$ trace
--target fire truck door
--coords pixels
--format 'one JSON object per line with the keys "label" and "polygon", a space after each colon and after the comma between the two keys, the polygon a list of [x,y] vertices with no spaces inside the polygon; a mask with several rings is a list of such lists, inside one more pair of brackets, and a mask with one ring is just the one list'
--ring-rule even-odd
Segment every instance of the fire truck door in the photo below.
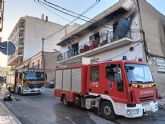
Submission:
{"label": "fire truck door", "polygon": [[120,101],[122,101],[120,102],[125,101],[126,98],[123,79],[122,73],[121,66],[120,64],[107,64],[105,67],[105,75],[106,79],[105,79],[106,81],[105,82],[106,84],[104,89],[107,89],[107,91],[106,91],[108,95],[112,97],[115,100]]}
{"label": "fire truck door", "polygon": [[93,65],[95,66],[91,66],[90,69],[90,73],[89,78],[90,76],[89,81],[90,79],[89,83],[90,81],[89,88],[89,92],[98,93],[100,92],[100,66],[98,65]]}

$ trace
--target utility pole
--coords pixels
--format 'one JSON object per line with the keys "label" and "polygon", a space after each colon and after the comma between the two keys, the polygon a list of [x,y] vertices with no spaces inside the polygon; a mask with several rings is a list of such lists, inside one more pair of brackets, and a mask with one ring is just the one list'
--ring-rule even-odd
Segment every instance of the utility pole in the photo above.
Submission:
{"label": "utility pole", "polygon": [[41,41],[42,45],[42,61],[41,62],[43,71],[45,72],[45,54],[44,50],[45,42],[46,38],[44,37],[45,31],[46,22],[49,20],[45,19],[47,20],[44,20],[44,14],[42,15],[43,17],[42,18],[44,25],[43,31],[42,42]]}
{"label": "utility pole", "polygon": [[42,68],[45,73],[45,62],[44,49],[45,38],[42,38],[42,59],[41,64],[42,62]]}

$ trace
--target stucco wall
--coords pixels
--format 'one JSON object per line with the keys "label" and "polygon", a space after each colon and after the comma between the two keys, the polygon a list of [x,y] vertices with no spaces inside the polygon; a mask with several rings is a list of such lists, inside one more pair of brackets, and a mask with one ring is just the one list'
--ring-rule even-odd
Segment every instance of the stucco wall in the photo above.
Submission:
{"label": "stucco wall", "polygon": [[55,72],[57,64],[57,56],[59,53],[57,50],[56,52],[48,53],[45,54],[45,71],[47,74],[47,80],[48,82],[53,81],[55,81]]}
{"label": "stucco wall", "polygon": [[[165,17],[157,11],[145,0],[138,0],[140,3],[140,8],[142,20],[142,26],[145,32],[147,45],[148,47],[149,52],[162,56],[165,56]],[[111,59],[111,57],[117,56],[119,56],[113,59],[117,60],[115,59],[121,59],[123,55],[129,56],[128,57],[128,59],[131,59],[135,57],[139,57],[145,59],[145,57],[143,45],[138,46],[140,47],[135,48],[134,52],[129,51],[121,55],[119,54],[124,51],[129,49],[130,45],[127,46],[101,53],[94,56],[91,56],[91,58],[99,58],[101,62],[107,59]],[[123,5],[127,10],[128,8],[128,13],[123,16],[118,17],[120,18],[129,17],[132,19],[131,26],[132,29],[140,29],[141,22],[140,21],[140,17],[138,11],[136,0],[125,0],[126,1]],[[156,60],[160,58],[152,57],[150,58],[149,59],[149,63],[152,70],[153,75],[159,89],[159,93],[164,96],[165,96],[165,90],[164,92],[165,86],[165,73],[158,73],[157,69]],[[94,30],[90,31],[86,34],[80,37],[72,42],[70,42],[64,47],[66,51],[67,50],[69,46],[76,42],[79,42],[80,47],[84,43],[89,41],[89,36],[96,32],[99,32],[103,30],[103,26],[102,28],[98,28]],[[140,35],[133,37],[134,41],[138,40],[142,40],[142,35]],[[115,20],[111,19],[107,24],[111,24]],[[119,1],[125,1],[124,0],[122,0]]]}
{"label": "stucco wall", "polygon": [[[157,55],[164,56],[165,56],[165,50],[164,52],[165,44],[165,33],[164,27],[165,27],[164,23],[165,17],[148,3],[144,0],[139,0],[140,4],[141,13],[142,21],[142,25],[145,32],[146,39],[147,45],[149,52],[150,52]],[[151,67],[155,81],[157,84],[159,91],[160,95],[161,95],[165,96],[165,90],[164,92],[165,86],[165,73],[158,72],[156,61],[157,59],[161,59],[156,57],[152,57],[150,58],[149,59],[150,67]]]}
{"label": "stucco wall", "polygon": [[[55,71],[57,64],[57,55],[60,53],[57,51],[53,52],[46,52],[44,53],[45,63],[45,71],[47,75],[47,82],[54,81],[55,77]],[[38,64],[40,65],[39,69],[42,69],[42,52],[40,52],[34,56],[28,60],[27,60],[29,64],[29,68],[38,68]]]}
{"label": "stucco wall", "polygon": [[[42,37],[44,37],[44,38],[56,31],[62,28],[63,26],[54,23],[48,22],[46,22],[40,19],[28,17],[29,16],[25,17],[26,22],[25,23],[25,32],[24,49],[24,57],[23,55],[24,61],[28,59],[38,53],[42,50]],[[65,31],[63,30],[64,31],[60,32],[56,35],[47,40],[45,40],[44,47],[44,51],[51,52],[54,50],[52,49],[58,49],[60,48],[56,45],[57,41],[59,41],[60,38],[65,35]]]}
{"label": "stucco wall", "polygon": [[[96,55],[91,57],[91,59],[98,58],[99,58],[99,61],[114,60],[120,60],[124,57],[122,56],[127,56],[128,60],[131,60],[137,58],[143,58],[142,49],[142,44],[136,43],[137,44],[132,44],[118,48],[117,48],[113,50],[102,53]],[[130,52],[132,51],[129,51],[130,47],[134,47],[134,51]]]}

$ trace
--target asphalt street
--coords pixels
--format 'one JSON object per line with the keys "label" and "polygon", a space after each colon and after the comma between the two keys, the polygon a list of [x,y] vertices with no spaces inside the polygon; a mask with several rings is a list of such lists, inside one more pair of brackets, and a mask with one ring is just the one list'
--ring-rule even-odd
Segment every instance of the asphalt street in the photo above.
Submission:
{"label": "asphalt street", "polygon": [[25,95],[23,96],[15,94],[11,94],[14,96],[18,99],[17,101],[5,102],[5,104],[13,114],[15,114],[18,119],[24,124],[164,124],[165,122],[165,110],[160,110],[156,113],[152,115],[144,116],[140,118],[132,119],[130,119],[122,117],[118,117],[118,119],[114,122],[109,121],[102,118],[95,114],[94,112],[86,110],[73,106],[65,106],[57,99],[53,96],[53,90],[49,89],[47,89],[46,93],[41,95]]}

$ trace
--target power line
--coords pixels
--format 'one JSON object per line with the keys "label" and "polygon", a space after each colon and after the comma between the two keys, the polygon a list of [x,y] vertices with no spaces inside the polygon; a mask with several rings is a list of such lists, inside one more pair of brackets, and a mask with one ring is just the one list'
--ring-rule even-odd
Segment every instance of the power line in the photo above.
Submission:
{"label": "power line", "polygon": [[[49,11],[60,17],[65,20],[71,23],[73,23],[73,21],[70,21],[62,16],[59,15],[49,9],[38,2],[36,0],[35,2]],[[49,60],[53,60],[53,58],[51,56],[52,59],[47,59]],[[62,30],[61,28],[60,30]],[[56,31],[55,33],[57,33]],[[45,70],[47,70],[46,68]],[[76,19],[75,18],[75,20],[76,20]],[[54,54],[54,53],[53,52],[53,54]]]}
{"label": "power line", "polygon": [[[47,0],[43,0],[46,2],[57,7],[69,12],[70,12],[77,15],[81,17],[83,17],[87,19],[91,19],[90,20],[89,22],[92,23],[94,23],[90,21],[93,20],[91,21],[98,21],[96,20],[95,20],[83,15],[72,11],[65,8],[56,4],[49,2]],[[100,2],[100,0],[96,0],[96,2],[90,7],[86,10],[87,12],[95,6]],[[104,27],[108,28],[103,24],[105,23],[98,22],[103,25],[104,25]]]}
{"label": "power line", "polygon": [[36,3],[44,8],[49,11],[53,13],[53,14],[58,16],[65,20],[65,21],[69,22],[71,21],[62,16],[47,8],[47,7],[34,0],[34,2],[36,2]]}
{"label": "power line", "polygon": [[[50,38],[56,34],[60,31],[67,27],[67,25],[61,29],[57,31],[45,38],[45,39],[49,39]],[[78,14],[79,16],[74,19],[73,21],[77,20],[78,19],[82,19],[80,18],[83,14],[84,13],[80,14],[82,15]],[[57,9],[53,7],[38,0],[40,2],[43,4],[44,4],[50,7],[55,9],[55,10]],[[89,11],[87,10],[89,9],[90,11],[90,8],[88,8],[85,12]],[[126,52],[128,51],[124,51],[124,52],[120,54],[120,55]],[[108,28],[110,27],[104,26],[102,26]],[[97,20],[91,19],[92,20],[96,21]],[[86,21],[92,23],[94,22]],[[63,13],[66,14],[66,12]],[[102,23],[101,23],[101,24],[105,25]],[[62,12],[64,11],[59,11]],[[44,1],[45,1],[46,0],[44,0]]]}
{"label": "power line", "polygon": [[[85,16],[81,14],[79,14],[70,10],[67,9],[56,4],[50,2],[46,0],[43,0],[47,3],[50,4],[62,9],[63,10],[67,11],[78,16],[85,17],[83,18],[89,19],[91,18]],[[93,6],[97,5],[99,1],[97,1],[91,6]],[[91,8],[90,7],[90,9],[91,9]]]}
{"label": "power line", "polygon": [[[46,4],[46,3],[42,2],[40,0],[38,0],[41,3],[47,6],[48,6],[62,13],[70,16],[75,17],[82,20],[86,22],[93,23],[94,21],[98,21],[82,15],[82,14],[79,14],[72,11],[70,12],[75,13],[76,15],[79,15],[79,16],[76,16],[69,13],[67,12],[65,12],[56,8],[51,6],[51,5]],[[98,2],[100,2],[100,0],[99,0],[91,6],[91,8],[88,8],[88,10],[87,11],[89,11],[92,8],[99,3]],[[104,25],[104,23],[101,23],[101,22],[97,22],[105,26],[103,27],[110,28]],[[84,17],[90,19],[90,20],[87,20],[79,17]],[[60,7],[63,8],[64,8],[58,5],[55,5]],[[70,11],[70,10],[66,9],[67,10]],[[55,4],[53,4],[54,6]],[[45,0],[44,0],[45,1]],[[51,4],[52,4],[52,3]],[[93,21],[93,22],[92,21]]]}
{"label": "power line", "polygon": [[[70,24],[74,22],[75,20],[80,19],[82,18],[78,17],[80,16],[74,16],[65,12],[64,12],[49,5],[44,3],[45,2],[40,2],[42,1],[38,0],[39,2],[54,9],[63,13],[69,15],[73,17],[75,17],[75,19],[68,24]],[[46,40],[52,37],[56,34],[58,33],[67,27],[67,25],[65,26],[57,31],[56,31],[50,35],[43,39]],[[88,21],[83,19],[81,20]],[[34,1],[35,1],[36,0],[34,0]]]}
{"label": "power line", "polygon": [[[75,20],[80,19],[82,20],[90,23],[93,24],[93,22],[90,21],[98,21],[93,19],[90,20],[87,20],[82,18],[79,18],[83,16],[82,14],[80,15],[80,14],[76,14],[80,16],[76,16],[69,13],[65,12],[56,8],[51,6],[52,6],[40,1],[40,0],[38,0],[39,2],[58,11],[63,13],[63,14],[66,14],[70,16],[78,18]],[[108,26],[100,22],[97,22],[102,25],[102,27],[108,28],[107,29],[112,29],[113,28],[107,27]],[[54,33],[48,36],[47,38],[44,39],[48,39],[55,35],[56,33]],[[89,10],[86,10],[89,11],[90,10],[90,8],[88,8]],[[66,27],[62,28],[62,30]],[[63,7],[59,6],[60,7],[63,8]],[[58,6],[57,4],[56,6]],[[66,9],[67,11],[68,9]],[[86,17],[87,19],[88,17]],[[136,28],[135,30],[137,30]],[[94,4],[97,5],[97,4]],[[95,6],[93,5],[93,6]],[[61,29],[60,30],[61,31]],[[45,1],[45,0],[44,1]],[[70,11],[70,10],[69,11]],[[75,13],[75,12],[74,12]],[[84,16],[85,17],[85,16]],[[90,18],[89,19],[90,19]],[[81,26],[80,26],[81,27]],[[133,29],[132,29],[133,30]]]}
{"label": "power line", "polygon": [[[92,19],[88,17],[78,13],[72,11],[63,7],[53,3],[47,1],[47,0],[43,0],[47,3],[50,4],[59,8],[65,11],[70,12],[77,15],[81,17],[83,17],[90,20],[91,21],[86,21],[92,23],[95,22],[93,21],[97,21],[99,20]],[[100,0],[96,0],[96,1],[91,7],[90,9],[90,7],[86,10],[89,11],[91,9],[100,2]],[[103,26],[103,27],[110,28],[105,26],[107,25],[103,24],[105,23],[99,22],[97,23],[104,25]],[[93,22],[91,22],[92,20]],[[81,18],[80,17],[80,19],[81,19]]]}
{"label": "power line", "polygon": [[[45,40],[46,40],[52,37],[57,34],[64,29],[70,24],[71,24],[77,20],[77,19],[81,19],[79,18],[86,13],[95,6],[98,4],[95,3],[90,6],[83,12],[81,14],[71,21],[69,22],[71,23],[69,23],[65,26],[57,31],[56,31],[45,38]],[[35,0],[33,1],[37,2]],[[42,4],[43,4],[43,3],[42,2]]]}
{"label": "power line", "polygon": [[[59,32],[67,27],[67,25],[65,26],[57,31],[56,31],[50,35],[45,38],[42,38],[42,58],[43,68],[45,71],[45,59],[43,51],[44,51],[44,41],[52,37],[56,34],[59,33]],[[68,24],[72,23],[78,19],[82,19],[80,17],[87,12],[93,7],[91,6],[85,11],[80,15],[78,16],[72,16],[72,15],[62,11],[58,9],[44,3],[39,1],[40,0],[38,0],[39,2],[54,9],[63,13],[69,15],[73,17],[75,17],[75,19]],[[87,21],[86,19],[85,21]]]}
{"label": "power line", "polygon": [[[52,6],[43,2],[39,0],[37,1],[39,2],[47,6],[48,6],[53,9],[62,13],[70,16],[73,17],[77,18],[77,16],[71,14],[63,11]],[[78,17],[80,19],[84,21],[88,22],[88,20]]]}

